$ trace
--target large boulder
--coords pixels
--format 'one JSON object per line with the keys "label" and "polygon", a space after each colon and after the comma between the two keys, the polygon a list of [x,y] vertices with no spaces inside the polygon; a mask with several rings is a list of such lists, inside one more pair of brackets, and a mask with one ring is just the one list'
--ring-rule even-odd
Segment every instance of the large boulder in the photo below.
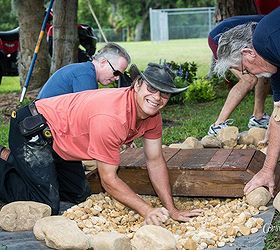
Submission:
{"label": "large boulder", "polygon": [[3,230],[10,231],[19,231],[32,230],[33,226],[35,225],[36,221],[44,217],[51,215],[51,207],[45,204],[37,202],[29,201],[16,201],[3,206],[0,212],[0,226]]}
{"label": "large boulder", "polygon": [[54,249],[63,249],[80,250],[87,249],[92,247],[92,243],[89,235],[88,236],[80,230],[75,221],[69,219],[63,216],[50,216],[41,219],[36,222],[33,229],[33,233],[38,240],[44,240],[47,246]]}
{"label": "large boulder", "polygon": [[249,134],[248,131],[244,131],[239,134],[238,143],[240,144],[249,145],[254,144],[254,140],[255,140],[252,134]]}
{"label": "large boulder", "polygon": [[189,149],[199,149],[203,148],[203,146],[199,140],[194,137],[189,137],[182,143],[178,143],[170,144],[169,147],[172,148]]}
{"label": "large boulder", "polygon": [[95,235],[94,234],[93,239],[92,241],[94,250],[131,250],[131,246],[130,239],[123,234],[122,234],[115,232],[102,232]]}
{"label": "large boulder", "polygon": [[202,143],[196,138],[194,137],[188,137],[182,144],[182,148],[187,149],[202,149],[203,147]]}
{"label": "large boulder", "polygon": [[275,209],[277,209],[280,213],[280,191],[276,196],[273,201],[273,205]]}
{"label": "large boulder", "polygon": [[261,206],[265,206],[269,202],[271,198],[271,194],[270,193],[266,188],[262,187],[259,187],[255,189],[248,194],[246,195],[246,199],[248,204],[253,206],[257,208],[258,208]]}
{"label": "large boulder", "polygon": [[164,228],[159,226],[151,225],[146,225],[137,230],[132,240],[131,239],[132,248],[135,250],[175,250],[176,248],[176,241],[174,236],[171,232]]}
{"label": "large boulder", "polygon": [[216,136],[211,135],[208,135],[204,136],[201,140],[201,142],[204,148],[220,148],[222,147],[222,143],[221,142]]}
{"label": "large boulder", "polygon": [[222,146],[225,148],[234,148],[237,144],[238,135],[239,131],[237,127],[233,126],[229,126],[222,129],[218,132],[217,137],[222,143]]}
{"label": "large boulder", "polygon": [[265,138],[266,133],[266,129],[262,128],[255,127],[251,128],[250,128],[248,132],[248,135],[254,138],[254,140],[253,144],[257,147],[259,142],[264,140]]}

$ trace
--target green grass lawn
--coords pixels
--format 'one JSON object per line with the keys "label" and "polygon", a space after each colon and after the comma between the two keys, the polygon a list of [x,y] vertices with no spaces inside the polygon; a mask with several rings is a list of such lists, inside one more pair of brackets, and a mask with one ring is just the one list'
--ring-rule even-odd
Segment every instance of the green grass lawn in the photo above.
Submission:
{"label": "green grass lawn", "polygon": [[15,77],[3,77],[0,86],[0,94],[4,93],[13,92],[20,92],[20,88],[19,77],[17,76]]}
{"label": "green grass lawn", "polygon": [[[159,42],[144,41],[140,42],[120,42],[119,44],[125,48],[130,55],[132,59],[132,63],[135,63],[142,71],[146,67],[148,62],[154,62],[159,63],[160,60],[173,61],[179,63],[183,63],[187,61],[196,63],[198,67],[198,76],[204,76],[207,74],[211,56],[211,52],[207,44],[207,39],[201,39],[174,40]],[[15,91],[20,92],[19,77],[3,77],[2,82],[0,86],[0,93],[12,92]],[[97,50],[104,46],[104,43],[97,43]]]}
{"label": "green grass lawn", "polygon": [[[168,145],[177,142],[181,142],[190,136],[200,138],[206,135],[209,127],[216,119],[222,107],[228,92],[226,84],[220,84],[215,87],[217,94],[217,98],[210,102],[200,103],[187,103],[183,105],[168,105],[162,112],[164,122],[163,137],[163,144]],[[211,54],[207,44],[207,39],[189,39],[187,40],[175,40],[164,42],[148,42],[150,41],[120,43],[123,47],[127,49],[132,58],[132,62],[138,65],[140,69],[144,69],[148,62],[159,62],[159,60],[176,61],[174,62],[182,63],[186,61],[190,62],[194,61],[198,66],[198,75],[203,76],[207,75]],[[240,131],[246,130],[249,117],[252,113],[254,100],[252,91],[236,109],[231,116],[235,121],[234,125],[238,127]],[[279,229],[270,231],[267,238],[266,249],[280,249],[280,241],[279,237],[280,225],[280,216],[276,214],[272,226]],[[5,77],[0,86],[0,99],[2,94],[13,91],[20,91],[19,82],[19,77]],[[0,144],[7,144],[7,137],[8,125],[2,123],[0,118]],[[270,96],[266,101],[266,112],[271,114],[273,102]],[[104,44],[97,44],[99,49]]]}
{"label": "green grass lawn", "polygon": [[[161,60],[171,61],[172,60],[178,63],[182,63],[187,61],[190,62],[194,61],[198,66],[198,72],[199,76],[205,76],[208,71],[208,66],[210,62],[211,56],[211,51],[208,47],[207,39],[189,39],[185,40],[173,40],[161,42],[153,42],[149,41],[137,42],[132,42],[118,43],[122,46],[127,50],[130,55],[132,59],[132,63],[135,63],[142,70],[145,68],[148,62],[153,62],[157,63]],[[104,45],[105,44],[98,44],[98,49]]]}

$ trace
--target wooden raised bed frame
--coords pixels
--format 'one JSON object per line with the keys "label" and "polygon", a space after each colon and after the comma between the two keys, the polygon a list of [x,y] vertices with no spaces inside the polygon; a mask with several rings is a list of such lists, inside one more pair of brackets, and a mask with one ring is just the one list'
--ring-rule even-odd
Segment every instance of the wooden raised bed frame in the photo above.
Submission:
{"label": "wooden raised bed frame", "polygon": [[[260,151],[252,149],[186,149],[164,148],[163,151],[169,170],[169,176],[173,196],[219,197],[242,197],[245,184],[262,168],[266,156]],[[121,163],[118,172],[118,176],[134,190],[137,194],[154,195],[155,193],[149,179],[142,147],[137,149],[127,149],[121,156]],[[97,170],[95,170],[86,175],[94,193],[98,193],[104,191],[101,185]],[[276,191],[280,191],[279,175],[280,177],[280,169],[278,165],[276,175]]]}

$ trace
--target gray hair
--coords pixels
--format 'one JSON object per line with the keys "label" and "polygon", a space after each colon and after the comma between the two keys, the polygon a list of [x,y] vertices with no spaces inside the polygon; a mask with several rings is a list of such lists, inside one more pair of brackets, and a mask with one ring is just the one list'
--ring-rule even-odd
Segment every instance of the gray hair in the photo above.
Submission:
{"label": "gray hair", "polygon": [[128,53],[124,48],[117,44],[112,42],[111,42],[109,43],[108,43],[102,48],[94,55],[93,59],[97,60],[103,57],[109,60],[111,60],[116,61],[119,57],[123,57],[130,65],[131,59]]}
{"label": "gray hair", "polygon": [[256,27],[256,23],[250,22],[250,23],[239,25],[223,33],[219,40],[218,44],[217,55],[218,59],[215,66],[214,71],[218,76],[224,76],[227,70],[232,67],[239,67],[241,63],[242,56],[240,51],[244,48],[253,48],[252,39],[253,32],[255,27]]}

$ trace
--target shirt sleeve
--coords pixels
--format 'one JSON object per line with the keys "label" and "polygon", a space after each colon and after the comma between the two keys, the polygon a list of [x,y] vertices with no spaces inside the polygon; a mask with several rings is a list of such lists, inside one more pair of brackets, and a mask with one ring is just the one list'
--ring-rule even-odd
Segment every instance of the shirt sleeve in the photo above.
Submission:
{"label": "shirt sleeve", "polygon": [[158,116],[153,117],[150,121],[153,125],[150,129],[145,132],[143,136],[147,139],[157,139],[162,137],[162,121],[161,114],[156,115]]}
{"label": "shirt sleeve", "polygon": [[115,165],[119,165],[120,161],[120,147],[124,140],[124,136],[125,132],[124,128],[120,122],[114,117],[106,115],[96,115],[90,119],[90,140],[89,144],[88,153],[92,158],[102,161],[109,164]]}

